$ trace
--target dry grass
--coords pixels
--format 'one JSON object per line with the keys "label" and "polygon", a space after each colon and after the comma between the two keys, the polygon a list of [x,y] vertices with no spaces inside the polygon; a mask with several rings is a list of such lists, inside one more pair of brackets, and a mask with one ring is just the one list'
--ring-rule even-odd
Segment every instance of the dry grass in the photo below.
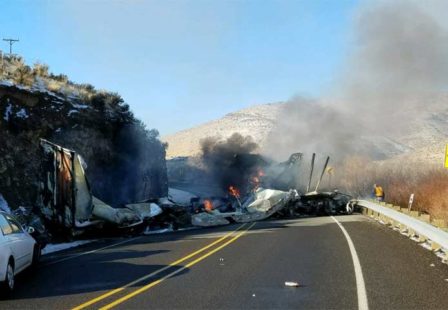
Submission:
{"label": "dry grass", "polygon": [[338,169],[336,177],[340,189],[348,192],[357,197],[367,197],[371,195],[374,183],[380,184],[384,188],[387,202],[404,207],[408,207],[409,197],[414,192],[414,200],[412,209],[427,213],[436,218],[448,220],[448,171],[441,166],[419,165],[412,165],[372,162],[365,158],[353,157],[346,160]]}

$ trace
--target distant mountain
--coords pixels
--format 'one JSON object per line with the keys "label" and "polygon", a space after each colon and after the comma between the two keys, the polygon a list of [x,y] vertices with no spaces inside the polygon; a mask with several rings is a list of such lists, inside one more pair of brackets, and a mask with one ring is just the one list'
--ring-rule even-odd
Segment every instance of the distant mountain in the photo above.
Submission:
{"label": "distant mountain", "polygon": [[[383,160],[411,161],[417,163],[432,163],[442,165],[445,151],[445,145],[448,141],[448,94],[442,94],[412,99],[419,103],[403,103],[403,109],[396,111],[387,118],[400,124],[405,120],[406,126],[399,130],[383,135],[373,132],[367,136],[363,136],[361,147],[368,146]],[[251,135],[261,147],[265,144],[269,134],[274,128],[286,105],[282,103],[256,105],[224,116],[225,117],[161,138],[168,143],[167,156],[171,158],[181,156],[190,156],[200,154],[200,140],[207,137],[215,136],[226,138],[236,132],[246,135]]]}
{"label": "distant mountain", "polygon": [[162,140],[168,143],[167,157],[170,158],[181,156],[190,156],[200,154],[200,140],[207,137],[216,137],[225,138],[230,137],[233,133],[238,132],[244,136],[249,135],[260,145],[263,145],[269,133],[275,124],[282,107],[282,103],[271,103],[269,104],[257,105],[232,113],[225,115],[223,118],[208,122],[193,128],[177,132],[175,134],[162,137]]}

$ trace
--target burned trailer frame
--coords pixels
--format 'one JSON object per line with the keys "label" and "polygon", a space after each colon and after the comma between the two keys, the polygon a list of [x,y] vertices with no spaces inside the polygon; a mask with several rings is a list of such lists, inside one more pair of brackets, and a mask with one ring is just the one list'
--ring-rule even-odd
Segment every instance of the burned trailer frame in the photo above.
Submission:
{"label": "burned trailer frame", "polygon": [[312,153],[310,171],[306,186],[306,190],[304,194],[299,194],[299,176],[301,172],[303,153],[293,153],[287,161],[279,164],[275,167],[281,167],[280,173],[269,181],[270,187],[282,190],[295,189],[298,194],[297,199],[291,200],[287,207],[278,212],[280,217],[293,217],[299,215],[324,215],[347,214],[352,214],[353,208],[348,205],[351,196],[340,192],[338,190],[330,191],[319,191],[319,189],[328,166],[330,159],[328,155],[326,159],[321,173],[315,185],[312,188],[313,174],[315,170],[316,154]]}
{"label": "burned trailer frame", "polygon": [[40,146],[43,155],[41,176],[39,206],[42,214],[48,226],[54,229],[63,230],[72,233],[79,226],[85,227],[91,224],[90,219],[93,209],[92,198],[90,186],[84,172],[85,164],[82,158],[75,151],[64,148],[48,141],[44,139],[40,139]]}
{"label": "burned trailer frame", "polygon": [[310,175],[307,187],[307,192],[303,195],[301,195],[300,199],[296,206],[297,209],[312,215],[327,215],[346,214],[350,214],[354,211],[349,205],[349,203],[351,196],[347,194],[341,193],[337,190],[331,191],[319,192],[319,188],[331,158],[327,155],[320,177],[317,182],[314,191],[308,191],[310,190],[313,174],[316,155],[317,154],[313,153],[311,163]]}
{"label": "burned trailer frame", "polygon": [[326,215],[347,214],[351,214],[353,210],[352,208],[348,208],[348,204],[351,198],[349,195],[343,194],[336,190],[331,192],[311,192],[301,196],[299,208],[305,211],[306,213],[314,215]]}

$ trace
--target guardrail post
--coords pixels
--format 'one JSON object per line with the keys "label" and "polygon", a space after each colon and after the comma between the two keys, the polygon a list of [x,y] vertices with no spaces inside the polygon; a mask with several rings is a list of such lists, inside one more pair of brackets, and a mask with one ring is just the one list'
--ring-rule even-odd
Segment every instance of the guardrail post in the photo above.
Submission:
{"label": "guardrail post", "polygon": [[430,217],[430,215],[428,214],[420,214],[419,219],[419,220],[423,221],[427,223],[430,223],[431,222]]}
{"label": "guardrail post", "polygon": [[421,243],[428,241],[427,240],[427,238],[421,235],[419,235],[418,238],[418,242]]}
{"label": "guardrail post", "polygon": [[393,227],[394,229],[397,225],[396,221],[392,219],[391,222],[392,229]]}
{"label": "guardrail post", "polygon": [[420,213],[419,211],[410,211],[409,214],[414,217],[419,217]]}
{"label": "guardrail post", "polygon": [[409,229],[408,228],[406,225],[401,225],[400,223],[400,229],[401,233],[407,233]]}
{"label": "guardrail post", "polygon": [[442,219],[434,219],[432,222],[434,225],[440,228],[447,228],[448,226],[446,220]]}

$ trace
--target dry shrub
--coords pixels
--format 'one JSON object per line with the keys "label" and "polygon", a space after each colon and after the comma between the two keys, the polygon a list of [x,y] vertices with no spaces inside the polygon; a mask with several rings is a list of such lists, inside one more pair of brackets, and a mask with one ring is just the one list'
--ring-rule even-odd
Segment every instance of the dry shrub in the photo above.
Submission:
{"label": "dry shrub", "polygon": [[381,185],[385,191],[387,202],[404,207],[408,206],[410,195],[414,192],[414,200],[412,209],[430,214],[434,217],[439,218],[448,219],[448,171],[440,166],[427,165],[423,164],[415,165],[393,162],[376,162],[372,161],[367,158],[357,157],[352,157],[345,160],[336,170],[335,178],[337,183],[338,188],[351,194],[355,197],[371,197],[373,192],[373,184],[376,183]]}
{"label": "dry shrub", "polygon": [[29,86],[33,85],[34,81],[34,77],[32,71],[30,67],[25,65],[23,65],[18,67],[15,71],[13,76],[14,82],[20,85]]}
{"label": "dry shrub", "polygon": [[47,89],[52,92],[59,92],[62,86],[62,84],[58,81],[50,79],[48,80],[46,80],[47,85]]}
{"label": "dry shrub", "polygon": [[45,78],[49,76],[49,66],[38,62],[34,64],[33,69],[33,73],[35,76],[44,77],[46,77]]}
{"label": "dry shrub", "polygon": [[402,206],[407,206],[408,204],[410,194],[414,192],[414,202],[412,208],[415,210],[426,212],[437,218],[443,218],[448,220],[448,172],[440,169],[428,169],[427,171],[423,172],[416,179],[407,180],[403,181],[395,180],[388,185],[392,190],[389,195],[390,196],[389,201]]}

